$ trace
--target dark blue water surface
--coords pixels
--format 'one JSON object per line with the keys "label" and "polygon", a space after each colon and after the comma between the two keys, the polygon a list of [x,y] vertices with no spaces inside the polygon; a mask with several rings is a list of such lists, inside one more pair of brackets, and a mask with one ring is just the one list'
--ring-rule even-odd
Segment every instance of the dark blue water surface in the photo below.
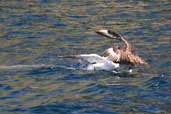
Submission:
{"label": "dark blue water surface", "polygon": [[[5,114],[171,114],[171,109],[171,35],[171,0],[85,0],[0,0],[0,89],[0,113]],[[62,55],[85,53],[95,53],[102,54],[105,48],[109,47],[113,43],[109,40],[96,35],[94,31],[105,29],[111,29],[124,35],[135,47],[138,54],[146,59],[150,65],[146,67],[135,68],[133,74],[122,73],[118,74],[113,74],[109,72],[101,71],[86,71],[69,69],[78,66],[77,60],[57,58],[57,56]],[[41,64],[46,65],[42,67],[36,67]],[[16,65],[28,65],[23,67]],[[29,65],[37,65],[33,67]]]}

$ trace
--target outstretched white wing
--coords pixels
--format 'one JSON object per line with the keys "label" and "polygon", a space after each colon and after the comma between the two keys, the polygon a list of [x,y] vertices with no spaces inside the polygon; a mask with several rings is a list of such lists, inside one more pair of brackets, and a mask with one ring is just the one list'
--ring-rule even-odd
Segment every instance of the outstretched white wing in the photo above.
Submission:
{"label": "outstretched white wing", "polygon": [[66,56],[62,56],[65,58],[75,58],[80,59],[84,61],[87,61],[89,63],[87,67],[84,69],[89,70],[101,70],[112,71],[120,66],[119,65],[118,63],[114,63],[114,62],[110,60],[111,59],[107,57],[103,57],[97,54],[79,54],[81,55]]}
{"label": "outstretched white wing", "polygon": [[84,61],[88,61],[87,62],[92,64],[93,63],[103,63],[105,61],[105,57],[101,57],[100,55],[96,54],[81,54],[77,55],[72,55],[62,56],[58,56],[58,58],[75,58],[80,59]]}
{"label": "outstretched white wing", "polygon": [[101,57],[100,55],[96,54],[81,54],[76,56],[80,57],[79,58],[84,60],[90,63],[102,63],[106,60],[105,57]]}

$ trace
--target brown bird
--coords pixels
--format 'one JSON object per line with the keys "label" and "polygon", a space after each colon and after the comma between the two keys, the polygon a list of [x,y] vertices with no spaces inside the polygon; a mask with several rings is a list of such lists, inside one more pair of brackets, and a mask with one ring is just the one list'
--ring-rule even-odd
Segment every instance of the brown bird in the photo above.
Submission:
{"label": "brown bird", "polygon": [[119,34],[110,30],[100,30],[95,33],[97,33],[108,38],[112,39],[116,39],[122,41],[124,44],[124,46],[120,47],[116,46],[118,45],[113,44],[112,47],[104,51],[104,55],[102,56],[107,57],[115,63],[126,64],[130,66],[130,67],[140,65],[147,65],[147,62],[142,58],[135,54],[133,46],[122,36]]}

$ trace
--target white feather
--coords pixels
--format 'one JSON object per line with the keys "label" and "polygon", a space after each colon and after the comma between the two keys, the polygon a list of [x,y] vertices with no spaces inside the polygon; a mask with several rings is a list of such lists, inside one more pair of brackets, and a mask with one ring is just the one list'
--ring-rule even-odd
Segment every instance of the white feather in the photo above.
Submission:
{"label": "white feather", "polygon": [[105,58],[100,56],[101,55],[95,54],[79,54],[81,55],[77,55],[82,59],[85,60],[90,63],[103,63],[105,60]]}
{"label": "white feather", "polygon": [[114,63],[114,62],[108,59],[108,57],[103,57],[97,54],[83,54],[79,55],[80,58],[89,62],[90,63],[87,67],[86,70],[102,70],[111,71],[119,67],[119,64],[118,63]]}
{"label": "white feather", "polygon": [[102,63],[97,63],[88,65],[87,70],[101,70],[112,71],[120,66],[119,65],[118,63],[115,63],[107,59]]}

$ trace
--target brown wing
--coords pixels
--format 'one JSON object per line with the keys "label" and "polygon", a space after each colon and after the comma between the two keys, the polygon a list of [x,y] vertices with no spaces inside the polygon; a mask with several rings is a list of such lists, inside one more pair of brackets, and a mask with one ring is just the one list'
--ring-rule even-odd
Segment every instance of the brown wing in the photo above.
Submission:
{"label": "brown wing", "polygon": [[120,55],[120,58],[118,62],[122,64],[129,64],[134,66],[137,65],[143,64],[147,64],[142,58],[136,55],[131,52],[122,50],[118,50],[118,53],[116,54]]}
{"label": "brown wing", "polygon": [[139,65],[142,64],[146,65],[148,63],[144,61],[146,60],[144,60],[140,57],[136,55],[131,55],[130,58],[130,62],[135,65]]}

